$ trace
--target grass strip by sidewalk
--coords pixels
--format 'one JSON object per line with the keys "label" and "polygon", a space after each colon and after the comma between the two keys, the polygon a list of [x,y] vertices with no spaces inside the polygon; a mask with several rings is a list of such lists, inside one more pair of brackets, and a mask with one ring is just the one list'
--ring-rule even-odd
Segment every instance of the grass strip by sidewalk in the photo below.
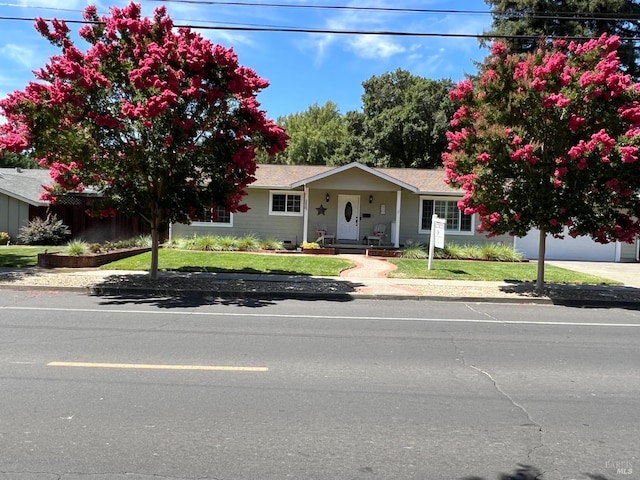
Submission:
{"label": "grass strip by sidewalk", "polygon": [[[456,280],[497,281],[535,282],[537,275],[537,262],[502,262],[459,260],[433,260],[432,269],[428,270],[428,260],[390,259],[389,261],[397,266],[397,270],[391,272],[386,276],[396,278]],[[545,269],[545,282],[563,284],[620,285],[620,282],[592,275],[585,274],[546,264]]]}
{"label": "grass strip by sidewalk", "polygon": [[[193,271],[225,273],[270,274],[329,276],[339,276],[342,270],[352,267],[353,263],[345,259],[327,256],[314,256],[290,254],[267,254],[236,252],[209,252],[163,249],[159,250],[159,269],[173,271]],[[117,261],[100,267],[107,270],[148,270],[150,265],[151,252],[138,255]]]}

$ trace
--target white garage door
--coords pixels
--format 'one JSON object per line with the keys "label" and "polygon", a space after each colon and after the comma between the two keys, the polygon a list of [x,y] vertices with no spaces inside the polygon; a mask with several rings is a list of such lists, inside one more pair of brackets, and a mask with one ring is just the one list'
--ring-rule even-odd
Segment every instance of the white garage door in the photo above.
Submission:
{"label": "white garage door", "polygon": [[[548,236],[546,242],[546,249],[545,258],[548,260],[571,260],[594,261],[605,261],[612,262],[619,261],[619,247],[617,243],[601,244],[596,242],[589,237],[583,236],[575,238],[565,235],[565,239],[558,239]],[[527,258],[532,260],[537,259],[538,253],[539,231],[534,229],[529,232],[525,237],[515,239],[515,248]]]}

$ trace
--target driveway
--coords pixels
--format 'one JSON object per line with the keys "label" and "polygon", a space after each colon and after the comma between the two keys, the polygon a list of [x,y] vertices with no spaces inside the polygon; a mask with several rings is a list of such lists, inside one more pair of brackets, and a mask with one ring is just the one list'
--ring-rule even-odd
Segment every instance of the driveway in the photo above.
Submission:
{"label": "driveway", "polygon": [[582,273],[590,274],[622,282],[626,286],[640,288],[640,263],[625,263],[603,262],[567,261],[557,261],[553,260],[545,262],[548,265],[552,265]]}

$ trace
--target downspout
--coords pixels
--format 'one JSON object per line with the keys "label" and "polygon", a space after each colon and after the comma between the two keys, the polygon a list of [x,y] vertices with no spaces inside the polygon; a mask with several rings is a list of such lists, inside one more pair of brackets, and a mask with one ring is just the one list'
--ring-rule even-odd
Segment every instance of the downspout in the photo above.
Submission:
{"label": "downspout", "polygon": [[396,218],[395,217],[396,226],[394,234],[394,238],[393,240],[395,248],[399,248],[400,228],[401,206],[401,197],[402,191],[398,190],[396,193],[396,210],[395,214]]}
{"label": "downspout", "polygon": [[304,186],[304,197],[303,220],[303,229],[302,242],[307,244],[308,238],[308,222],[309,200],[309,189],[307,183]]}

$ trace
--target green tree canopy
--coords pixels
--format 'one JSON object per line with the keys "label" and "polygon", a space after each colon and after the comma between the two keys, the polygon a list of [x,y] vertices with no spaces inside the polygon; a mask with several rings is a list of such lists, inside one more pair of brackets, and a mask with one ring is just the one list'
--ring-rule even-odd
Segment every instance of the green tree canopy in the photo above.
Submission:
{"label": "green tree canopy", "polygon": [[302,164],[317,165],[334,164],[336,152],[345,140],[347,133],[345,121],[334,102],[328,101],[322,107],[316,103],[312,105],[305,111],[278,118],[277,123],[286,130],[289,137],[287,149],[274,157],[270,160],[265,154],[260,156],[261,161],[286,164]]}
{"label": "green tree canopy", "polygon": [[640,232],[640,91],[620,69],[617,38],[605,36],[582,44],[560,41],[529,54],[513,55],[502,42],[495,42],[476,79],[463,81],[450,94],[458,106],[449,134],[449,152],[442,157],[451,186],[463,188],[466,193],[458,205],[467,214],[479,214],[479,229],[492,235],[503,234],[522,236],[535,227],[540,231],[539,262],[537,289],[542,292],[544,277],[545,240],[547,235],[562,236],[566,230],[570,236],[587,235],[602,243],[618,240],[632,243]]}
{"label": "green tree canopy", "polygon": [[361,130],[363,148],[366,152],[365,157],[377,166],[386,167],[403,167],[434,168],[441,165],[440,156],[446,145],[446,133],[454,108],[448,97],[448,92],[454,84],[448,80],[432,80],[417,76],[400,68],[395,71],[372,77],[363,83],[363,113],[362,124],[356,127]]}
{"label": "green tree canopy", "polygon": [[[487,34],[491,35],[523,37],[500,40],[507,43],[514,52],[532,52],[537,49],[540,37],[569,37],[596,38],[605,33],[619,36],[622,40],[619,52],[622,68],[636,79],[640,79],[640,68],[638,61],[640,54],[640,44],[638,40],[640,27],[640,2],[635,0],[484,0],[491,7],[493,21],[491,30]],[[481,43],[486,44],[488,40],[482,39]]]}
{"label": "green tree canopy", "polygon": [[39,168],[38,163],[32,159],[29,155],[23,153],[5,152],[0,152],[0,168],[9,168],[13,167],[28,168]]}

